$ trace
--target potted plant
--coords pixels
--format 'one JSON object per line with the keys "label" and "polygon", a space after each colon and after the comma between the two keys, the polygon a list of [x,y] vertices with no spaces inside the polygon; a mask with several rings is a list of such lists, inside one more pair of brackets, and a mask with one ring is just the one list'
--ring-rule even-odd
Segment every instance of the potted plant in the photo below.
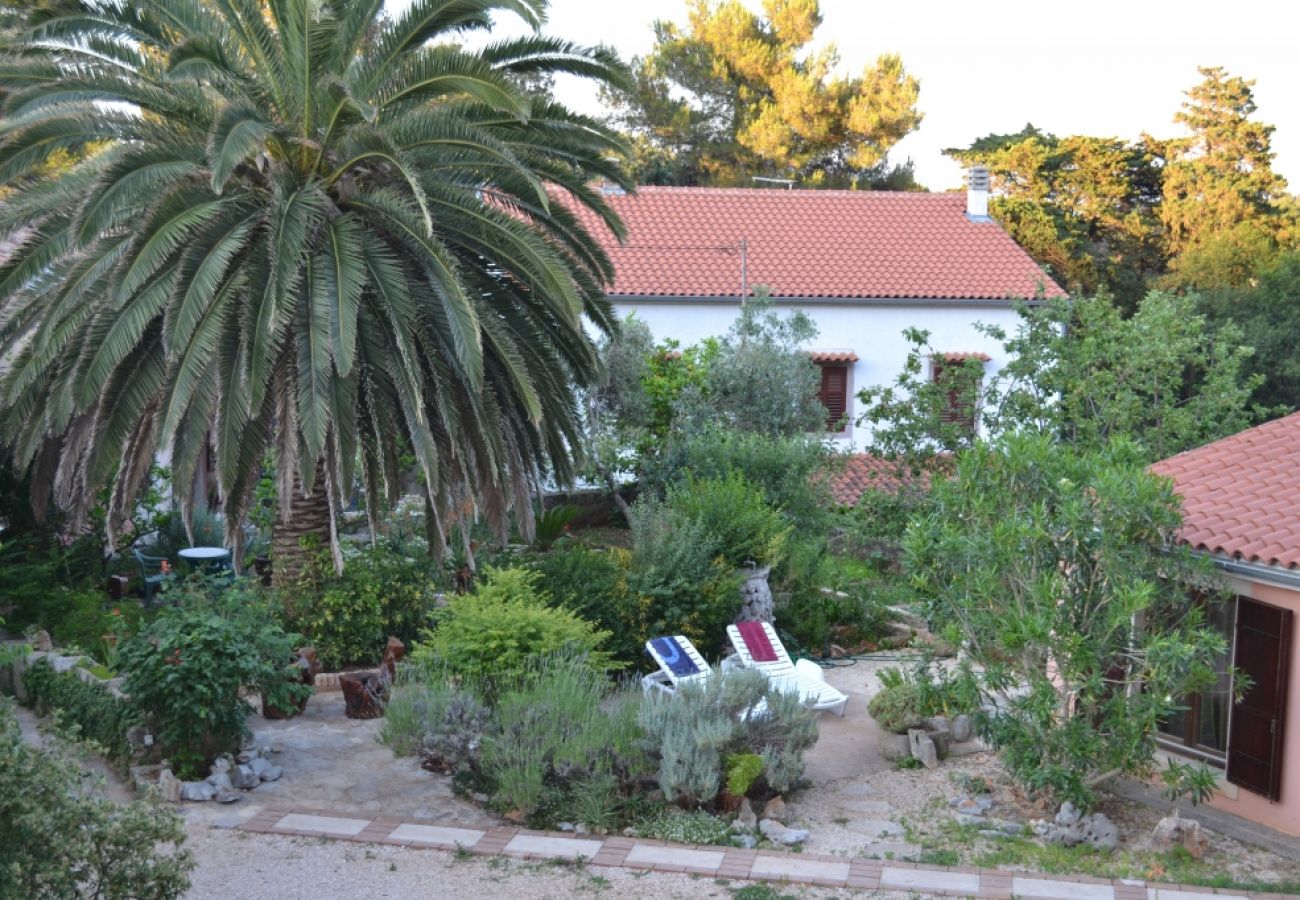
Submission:
{"label": "potted plant", "polygon": [[[261,699],[261,710],[264,718],[274,720],[290,718],[304,711],[308,701],[314,692],[314,679],[320,668],[314,648],[302,647],[279,659],[293,659],[283,666],[269,665],[264,672],[264,677],[250,687],[256,689]],[[286,640],[292,640],[297,635],[285,635]]]}
{"label": "potted plant", "polygon": [[908,734],[909,729],[924,728],[925,719],[921,709],[921,692],[914,683],[904,682],[886,686],[872,698],[868,705],[868,710],[881,729],[879,744],[882,756],[893,762],[907,758],[912,754]]}

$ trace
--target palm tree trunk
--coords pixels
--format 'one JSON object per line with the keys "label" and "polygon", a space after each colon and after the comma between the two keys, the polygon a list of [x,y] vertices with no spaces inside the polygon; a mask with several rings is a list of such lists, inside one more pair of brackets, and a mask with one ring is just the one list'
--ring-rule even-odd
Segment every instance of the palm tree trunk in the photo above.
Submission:
{"label": "palm tree trunk", "polygon": [[295,478],[288,523],[277,516],[272,527],[271,549],[274,581],[277,586],[286,586],[296,583],[309,561],[320,554],[329,552],[331,516],[329,501],[326,492],[326,476],[323,468],[318,470],[313,491],[310,496],[303,497],[299,479]]}

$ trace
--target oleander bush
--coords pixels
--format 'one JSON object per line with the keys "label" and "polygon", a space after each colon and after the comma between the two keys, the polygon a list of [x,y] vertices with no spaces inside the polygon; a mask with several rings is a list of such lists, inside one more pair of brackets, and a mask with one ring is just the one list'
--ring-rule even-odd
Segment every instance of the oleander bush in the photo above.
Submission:
{"label": "oleander bush", "polygon": [[56,736],[48,736],[44,749],[25,743],[8,703],[0,700],[0,896],[7,898],[103,898],[107,900],[168,900],[181,897],[189,888],[193,857],[183,846],[185,830],[177,812],[140,799],[121,805],[104,798],[71,755],[66,744]]}

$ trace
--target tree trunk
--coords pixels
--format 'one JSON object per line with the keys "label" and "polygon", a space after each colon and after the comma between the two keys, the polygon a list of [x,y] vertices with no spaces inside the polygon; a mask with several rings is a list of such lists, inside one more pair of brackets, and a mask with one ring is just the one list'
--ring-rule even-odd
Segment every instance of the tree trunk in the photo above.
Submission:
{"label": "tree trunk", "polygon": [[278,587],[296,583],[304,567],[313,556],[330,551],[330,506],[326,491],[325,472],[318,470],[314,488],[309,497],[303,497],[299,481],[296,479],[290,503],[290,515],[287,524],[277,515],[273,523],[271,544],[273,580]]}

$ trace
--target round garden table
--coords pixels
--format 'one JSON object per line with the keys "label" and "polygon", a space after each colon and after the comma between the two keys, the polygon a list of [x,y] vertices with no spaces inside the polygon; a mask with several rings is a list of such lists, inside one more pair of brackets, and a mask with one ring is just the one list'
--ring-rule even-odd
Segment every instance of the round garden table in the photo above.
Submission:
{"label": "round garden table", "polygon": [[211,569],[215,568],[220,564],[230,559],[231,554],[229,550],[221,547],[192,547],[177,551],[179,557],[187,562],[191,568],[197,570],[202,568]]}

